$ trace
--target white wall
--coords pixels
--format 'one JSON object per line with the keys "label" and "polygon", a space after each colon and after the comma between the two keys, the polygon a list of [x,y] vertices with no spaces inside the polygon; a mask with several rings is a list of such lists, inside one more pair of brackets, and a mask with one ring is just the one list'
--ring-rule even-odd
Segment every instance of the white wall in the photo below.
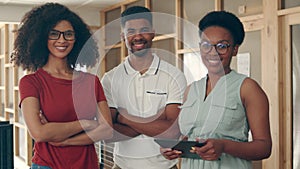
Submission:
{"label": "white wall", "polygon": [[98,8],[87,7],[75,9],[74,10],[71,6],[70,9],[78,14],[88,25],[93,26],[100,26],[100,9]]}
{"label": "white wall", "polygon": [[2,5],[4,6],[0,6],[0,22],[19,22],[24,14],[32,8],[29,6],[24,7],[18,6],[12,6]]}
{"label": "white wall", "polygon": [[[0,5],[0,22],[19,22],[25,13],[32,9],[33,6],[16,6]],[[82,18],[88,25],[93,26],[100,26],[100,12],[99,14],[100,9],[96,8],[89,7],[73,9],[72,7],[69,8],[72,10],[82,17]]]}

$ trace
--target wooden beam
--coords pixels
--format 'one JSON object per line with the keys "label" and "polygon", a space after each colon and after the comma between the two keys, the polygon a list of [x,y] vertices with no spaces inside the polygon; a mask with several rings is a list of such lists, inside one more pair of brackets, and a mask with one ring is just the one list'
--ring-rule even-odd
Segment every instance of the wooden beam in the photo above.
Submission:
{"label": "wooden beam", "polygon": [[279,63],[278,56],[279,43],[278,34],[278,21],[277,12],[278,4],[273,2],[275,0],[264,0],[263,3],[264,27],[262,33],[262,55],[261,59],[262,71],[262,87],[266,92],[269,99],[270,109],[270,121],[271,131],[273,142],[272,153],[270,157],[262,162],[263,166],[263,169],[279,169],[284,168],[283,166],[282,149],[281,151],[282,146],[280,140],[280,118],[279,105],[280,103],[278,98],[280,98],[279,92],[279,71],[278,67]]}
{"label": "wooden beam", "polygon": [[222,10],[224,7],[222,7],[222,0],[215,0],[215,10],[218,11]]}

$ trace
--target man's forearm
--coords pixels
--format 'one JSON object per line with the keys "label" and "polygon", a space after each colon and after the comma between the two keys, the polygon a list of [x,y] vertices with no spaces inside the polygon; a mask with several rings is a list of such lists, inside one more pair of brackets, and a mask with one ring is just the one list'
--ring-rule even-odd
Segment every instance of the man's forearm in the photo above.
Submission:
{"label": "man's forearm", "polygon": [[113,126],[114,129],[113,134],[113,138],[107,140],[104,142],[114,142],[126,140],[133,138],[141,134],[139,133],[130,127],[119,123],[114,123]]}
{"label": "man's forearm", "polygon": [[128,119],[123,119],[122,122],[127,125],[129,126],[137,132],[144,134],[151,137],[171,138],[178,138],[180,135],[180,133],[178,125],[176,121],[164,119],[157,119],[153,121],[146,123],[142,123],[137,121],[133,121]]}

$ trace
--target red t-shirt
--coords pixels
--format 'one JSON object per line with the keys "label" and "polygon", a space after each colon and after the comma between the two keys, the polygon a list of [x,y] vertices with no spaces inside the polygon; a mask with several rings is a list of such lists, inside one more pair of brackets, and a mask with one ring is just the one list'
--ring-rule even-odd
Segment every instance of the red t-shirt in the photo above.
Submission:
{"label": "red t-shirt", "polygon": [[[39,98],[41,110],[44,114],[49,122],[65,122],[74,121],[80,119],[94,119],[98,110],[97,107],[97,103],[101,101],[106,101],[103,89],[98,77],[88,73],[80,72],[80,75],[76,79],[72,80],[59,79],[52,76],[40,68],[37,72],[24,76],[20,81],[19,87],[20,93],[20,104],[27,97],[34,97]],[[76,146],[56,147],[51,145],[46,142],[39,142],[34,144],[34,154],[32,162],[41,165],[48,166],[54,169],[98,169],[99,162],[94,145]]]}

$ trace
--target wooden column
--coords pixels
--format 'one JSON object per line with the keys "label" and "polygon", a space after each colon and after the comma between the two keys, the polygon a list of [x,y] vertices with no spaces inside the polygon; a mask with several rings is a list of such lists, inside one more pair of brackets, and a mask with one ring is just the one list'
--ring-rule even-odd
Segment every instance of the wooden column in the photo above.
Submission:
{"label": "wooden column", "polygon": [[278,17],[277,15],[278,3],[274,2],[274,0],[263,0],[264,27],[262,34],[262,54],[261,59],[262,71],[262,87],[266,92],[268,96],[270,105],[270,120],[271,130],[273,142],[272,154],[270,158],[266,160],[263,160],[262,167],[264,169],[283,169],[282,165],[283,161],[281,157],[280,148],[281,150],[280,133],[280,118],[279,105],[280,103],[278,98],[280,97],[279,92],[280,83],[279,82],[279,54],[278,50],[279,46],[278,32]]}

